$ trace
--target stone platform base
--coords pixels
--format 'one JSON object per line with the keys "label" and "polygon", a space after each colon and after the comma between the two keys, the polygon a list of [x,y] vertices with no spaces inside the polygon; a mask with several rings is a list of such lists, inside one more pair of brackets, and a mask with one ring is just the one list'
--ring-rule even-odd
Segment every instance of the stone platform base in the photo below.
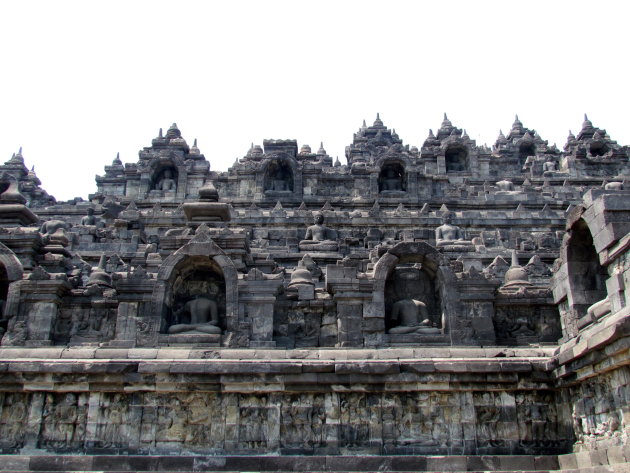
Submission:
{"label": "stone platform base", "polygon": [[132,471],[152,471],[159,472],[182,471],[196,472],[275,471],[324,472],[374,471],[455,472],[477,471],[494,472],[535,472],[539,473],[557,471],[558,467],[558,456],[520,456],[516,455],[496,456],[150,456],[32,455],[0,455],[0,471],[5,472],[30,471],[87,471],[115,472]]}
{"label": "stone platform base", "polygon": [[184,346],[188,347],[193,346],[203,347],[204,346],[211,346],[218,347],[221,343],[221,334],[164,334],[159,336],[159,342],[160,346]]}
{"label": "stone platform base", "polygon": [[558,456],[559,464],[559,471],[563,473],[625,473],[630,472],[630,445],[620,445],[594,450],[590,450]]}
{"label": "stone platform base", "polygon": [[408,334],[387,334],[389,345],[399,347],[410,346],[446,346],[450,344],[450,336],[438,333],[436,334],[425,334],[412,333]]}

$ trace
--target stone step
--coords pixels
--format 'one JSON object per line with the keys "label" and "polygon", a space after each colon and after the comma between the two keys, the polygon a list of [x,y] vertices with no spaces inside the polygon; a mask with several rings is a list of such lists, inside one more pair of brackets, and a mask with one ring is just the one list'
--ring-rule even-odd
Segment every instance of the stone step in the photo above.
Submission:
{"label": "stone step", "polygon": [[263,472],[361,472],[365,471],[416,472],[482,472],[505,473],[527,472],[546,473],[559,469],[557,455],[531,456],[527,455],[467,456],[304,456],[193,456],[85,455],[0,455],[0,472],[16,472],[20,471],[55,472],[65,471],[82,472],[140,472],[149,471],[162,473],[187,471],[192,472]]}

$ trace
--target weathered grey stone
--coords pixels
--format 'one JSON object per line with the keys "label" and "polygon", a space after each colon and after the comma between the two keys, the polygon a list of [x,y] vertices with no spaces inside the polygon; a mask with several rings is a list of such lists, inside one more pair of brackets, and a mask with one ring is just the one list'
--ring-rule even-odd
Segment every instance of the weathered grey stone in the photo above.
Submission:
{"label": "weathered grey stone", "polygon": [[140,151],[138,162],[123,164],[118,158],[96,179],[97,191],[88,202],[55,203],[25,166],[21,153],[0,167],[0,274],[0,452],[11,454],[36,452],[32,457],[7,456],[10,468],[81,470],[420,470],[435,471],[593,469],[622,465],[628,458],[623,443],[628,432],[630,314],[629,205],[622,177],[628,175],[628,151],[586,119],[577,136],[571,134],[562,152],[516,119],[508,134],[501,133],[493,149],[478,144],[446,118],[420,147],[409,147],[377,117],[372,126],[362,125],[346,152],[347,165],[335,165],[322,146],[316,153],[292,140],[270,140],[253,147],[226,172],[214,172],[196,144],[190,147],[175,124]]}

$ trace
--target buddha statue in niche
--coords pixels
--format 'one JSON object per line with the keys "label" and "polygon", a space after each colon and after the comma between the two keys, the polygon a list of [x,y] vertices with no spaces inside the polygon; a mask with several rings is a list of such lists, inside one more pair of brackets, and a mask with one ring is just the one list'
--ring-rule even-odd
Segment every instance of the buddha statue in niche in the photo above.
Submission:
{"label": "buddha statue in niche", "polygon": [[394,168],[388,166],[385,170],[381,183],[381,191],[402,191],[402,181],[401,177]]}
{"label": "buddha statue in niche", "polygon": [[189,315],[190,323],[178,323],[171,325],[168,329],[168,334],[221,334],[221,329],[219,326],[218,308],[216,302],[208,297],[199,295],[185,303],[183,307],[174,312],[175,320],[180,321]]}
{"label": "buddha statue in niche", "polygon": [[172,170],[169,169],[164,170],[162,178],[158,182],[156,186],[156,190],[165,191],[176,191],[177,187],[177,183],[173,178]]}
{"label": "buddha statue in niche", "polygon": [[265,178],[265,191],[287,192],[291,192],[293,189],[292,173],[290,167],[285,162],[271,162],[267,171],[267,175]]}
{"label": "buddha statue in niche", "polygon": [[287,172],[283,167],[279,167],[276,173],[271,181],[271,186],[270,190],[279,191],[291,191],[290,187]]}
{"label": "buddha statue in niche", "polygon": [[390,310],[390,321],[395,325],[388,330],[388,334],[439,334],[440,330],[434,326],[429,313],[429,307],[435,305],[431,282],[425,272],[418,268],[406,268],[395,270],[390,283],[390,296],[396,299]]}

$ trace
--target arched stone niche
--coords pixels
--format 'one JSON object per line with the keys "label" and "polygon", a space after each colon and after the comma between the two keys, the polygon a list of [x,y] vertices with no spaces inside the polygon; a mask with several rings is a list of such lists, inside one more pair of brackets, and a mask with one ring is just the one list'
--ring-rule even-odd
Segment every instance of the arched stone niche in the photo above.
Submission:
{"label": "arched stone niche", "polygon": [[466,171],[468,168],[468,151],[464,144],[460,143],[450,143],[445,150],[445,164],[447,172],[455,172]]}
{"label": "arched stone niche", "polygon": [[380,193],[387,192],[405,192],[407,189],[407,182],[404,164],[398,161],[386,161],[381,167],[378,179],[378,187]]}
{"label": "arched stone niche", "polygon": [[[390,330],[400,325],[400,321],[391,320],[397,303],[407,304],[413,300],[422,302],[426,310],[419,310],[421,321],[425,318],[429,319],[428,323],[418,325],[419,330],[408,330],[408,335],[432,335],[445,336],[449,329],[449,317],[456,313],[456,295],[451,293],[456,285],[447,283],[455,279],[451,269],[440,262],[441,254],[432,246],[424,242],[403,242],[394,246],[378,260],[374,272],[374,289],[372,301],[374,312],[384,315],[385,330],[395,337],[399,334],[406,335],[404,330],[398,332]],[[400,308],[398,314],[400,319]]]}
{"label": "arched stone niche", "polygon": [[160,326],[160,333],[168,333],[168,328],[175,324],[186,324],[188,315],[181,310],[186,303],[198,297],[208,298],[216,303],[219,317],[219,326],[222,332],[232,332],[237,325],[238,313],[237,271],[232,261],[214,241],[203,231],[166,259],[160,269],[153,294],[154,314],[159,314]]}
{"label": "arched stone niche", "polygon": [[594,219],[588,221],[586,209],[582,204],[572,210],[567,218],[566,231],[560,251],[560,256],[555,265],[552,280],[553,300],[558,306],[561,317],[563,336],[568,339],[577,336],[581,329],[589,325],[609,311],[611,307],[607,288],[608,272],[606,267],[602,263],[593,238],[593,227],[588,225],[598,225],[601,221]]}
{"label": "arched stone niche", "polygon": [[578,317],[582,317],[586,315],[588,307],[605,298],[607,294],[605,282],[608,276],[606,268],[601,265],[598,256],[589,227],[581,217],[570,227],[568,240],[566,242],[566,258],[568,274],[568,292],[569,302],[575,310]]}
{"label": "arched stone niche", "polygon": [[17,314],[17,310],[20,296],[19,291],[19,283],[22,279],[23,275],[23,267],[16,255],[11,250],[1,243],[0,244],[0,339],[3,331],[7,329],[8,318]]}
{"label": "arched stone niche", "polygon": [[529,156],[536,156],[536,147],[533,141],[525,140],[520,143],[518,149],[518,155],[519,163],[521,166],[525,164],[526,161]]}
{"label": "arched stone niche", "polygon": [[191,314],[183,310],[187,303],[200,297],[207,298],[215,302],[219,319],[219,326],[224,332],[225,328],[225,317],[226,299],[225,282],[221,268],[217,266],[214,260],[199,256],[185,259],[176,267],[171,277],[171,283],[167,288],[166,300],[171,309],[169,318],[165,320],[169,328],[175,325],[182,325],[191,324]]}
{"label": "arched stone niche", "polygon": [[294,169],[290,160],[281,158],[272,158],[266,163],[263,182],[263,187],[265,192],[294,192],[295,186]]}
{"label": "arched stone niche", "polygon": [[150,189],[165,192],[176,192],[178,188],[178,184],[179,172],[177,166],[170,160],[160,160],[156,162],[151,174],[150,185]]}
{"label": "arched stone niche", "polygon": [[596,157],[603,156],[610,150],[606,143],[602,140],[593,140],[588,147],[591,155]]}

